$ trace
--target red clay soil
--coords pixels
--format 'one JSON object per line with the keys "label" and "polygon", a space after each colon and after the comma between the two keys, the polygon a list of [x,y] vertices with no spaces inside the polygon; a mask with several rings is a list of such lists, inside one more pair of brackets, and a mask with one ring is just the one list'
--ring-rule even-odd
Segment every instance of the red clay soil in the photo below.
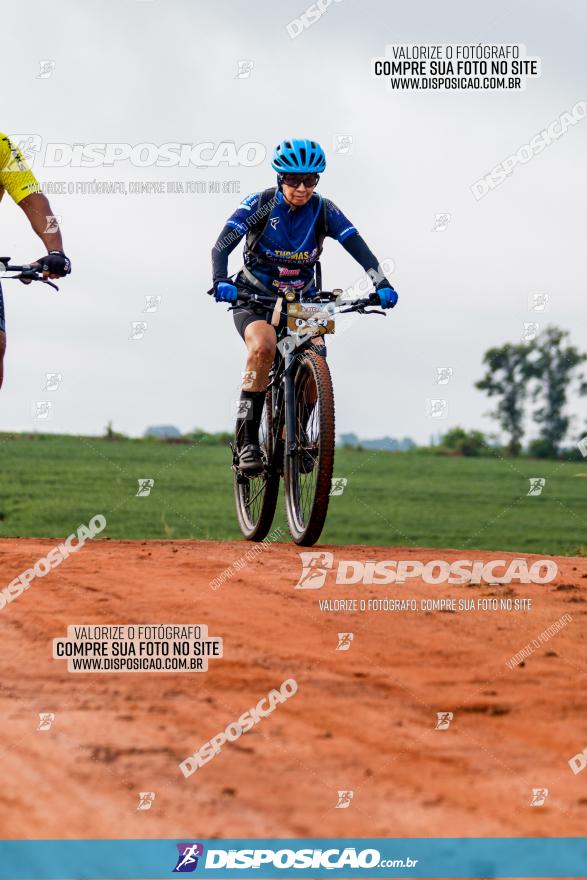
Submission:
{"label": "red clay soil", "polygon": [[[301,570],[298,548],[285,543],[268,546],[213,590],[209,583],[256,545],[236,542],[124,542],[97,540],[89,543],[0,611],[0,700],[2,713],[0,821],[3,839],[295,837],[584,836],[587,817],[587,772],[573,775],[567,761],[587,746],[587,635],[587,560],[555,557],[560,571],[551,585],[472,586],[426,585],[416,578],[403,585],[337,586],[329,579],[322,590],[295,590]],[[52,638],[65,635],[68,624],[140,624],[208,624],[210,634],[224,638],[224,658],[211,661],[207,673],[67,673],[65,661],[52,660]],[[318,601],[335,598],[532,597],[531,611],[321,612]],[[187,779],[177,764],[288,678],[296,679],[299,692]],[[413,548],[329,547],[338,559],[514,559],[514,554]],[[0,540],[0,586],[8,584],[58,542],[49,540]],[[522,664],[510,669],[505,663],[564,614],[573,619]],[[139,791],[156,792],[151,810],[137,810]],[[37,731],[39,712],[56,713],[50,731]],[[448,730],[435,730],[438,711],[455,714]],[[550,791],[542,807],[530,806],[533,787]],[[351,808],[336,809],[339,790],[353,790]],[[349,651],[336,650],[339,632],[355,634]]]}

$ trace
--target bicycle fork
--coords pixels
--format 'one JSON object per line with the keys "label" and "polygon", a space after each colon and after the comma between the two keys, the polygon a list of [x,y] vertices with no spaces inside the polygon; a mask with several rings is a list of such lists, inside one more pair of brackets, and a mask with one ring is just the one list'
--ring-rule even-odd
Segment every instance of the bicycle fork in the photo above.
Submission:
{"label": "bicycle fork", "polygon": [[296,452],[295,429],[296,420],[295,405],[295,394],[293,376],[293,366],[294,356],[290,353],[286,353],[285,358],[284,383],[285,391],[285,414],[286,436],[286,454],[292,455]]}

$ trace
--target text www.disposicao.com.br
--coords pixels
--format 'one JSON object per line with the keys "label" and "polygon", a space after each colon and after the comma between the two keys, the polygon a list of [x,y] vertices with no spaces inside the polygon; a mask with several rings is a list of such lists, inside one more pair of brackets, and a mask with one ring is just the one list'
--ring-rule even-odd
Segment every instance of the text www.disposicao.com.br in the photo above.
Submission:
{"label": "text www.disposicao.com.br", "polygon": [[168,670],[194,670],[201,669],[201,659],[197,657],[157,657],[151,658],[147,657],[141,658],[100,658],[70,658],[69,662],[75,671],[105,671],[128,670],[137,671]]}

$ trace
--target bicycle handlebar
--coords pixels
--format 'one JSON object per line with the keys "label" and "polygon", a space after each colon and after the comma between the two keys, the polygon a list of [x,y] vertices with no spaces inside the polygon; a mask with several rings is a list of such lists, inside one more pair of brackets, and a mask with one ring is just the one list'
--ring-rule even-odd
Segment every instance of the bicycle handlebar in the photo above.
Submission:
{"label": "bicycle handlebar", "polygon": [[[339,289],[331,291],[319,291],[317,295],[307,300],[308,304],[315,304],[336,302],[338,311],[342,314],[356,311],[365,314],[380,314],[385,316],[385,312],[372,309],[366,312],[366,307],[380,305],[379,295],[373,290],[366,298],[355,300],[349,299],[345,301],[343,291]],[[279,295],[271,296],[260,293],[252,289],[248,290],[239,285],[238,299],[245,302],[254,303],[271,308],[275,306]],[[235,303],[229,308],[234,309],[238,307]],[[214,288],[207,292],[211,295],[214,293]]]}
{"label": "bicycle handlebar", "polygon": [[[56,290],[59,290],[58,286],[48,279],[44,277],[40,270],[40,266],[31,264],[19,265],[9,264],[10,257],[0,257],[0,280],[19,280],[23,283],[28,284],[34,281],[38,281],[42,283],[47,284]],[[6,272],[18,273],[6,276]]]}

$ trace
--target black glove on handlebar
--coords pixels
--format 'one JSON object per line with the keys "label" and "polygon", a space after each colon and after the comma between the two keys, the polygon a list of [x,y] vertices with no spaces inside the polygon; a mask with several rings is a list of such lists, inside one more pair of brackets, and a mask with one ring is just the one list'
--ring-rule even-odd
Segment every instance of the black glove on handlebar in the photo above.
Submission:
{"label": "black glove on handlebar", "polygon": [[62,251],[53,250],[43,257],[39,258],[36,262],[40,263],[40,271],[47,272],[51,275],[56,275],[63,277],[71,273],[71,265],[70,261]]}

